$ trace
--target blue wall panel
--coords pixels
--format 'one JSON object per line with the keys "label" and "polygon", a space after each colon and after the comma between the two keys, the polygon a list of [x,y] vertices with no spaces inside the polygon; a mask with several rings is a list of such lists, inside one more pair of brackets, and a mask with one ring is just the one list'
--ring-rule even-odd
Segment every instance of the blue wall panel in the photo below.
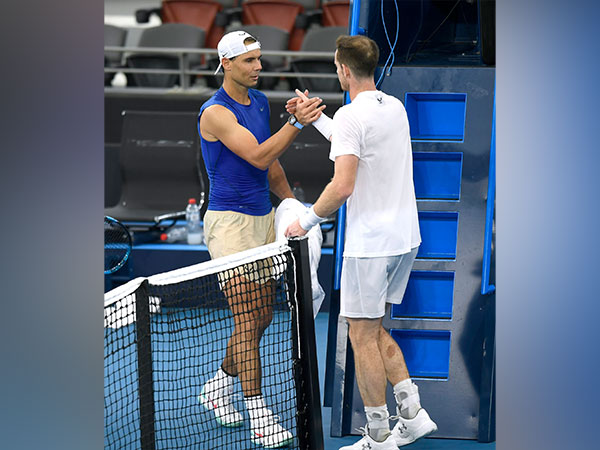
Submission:
{"label": "blue wall panel", "polygon": [[390,334],[396,341],[401,348],[405,359],[408,370],[412,378],[428,378],[447,379],[449,375],[450,345],[451,337],[451,332],[446,330],[425,330],[403,329],[391,329]]}
{"label": "blue wall panel", "polygon": [[416,198],[420,200],[434,199],[437,200],[459,200],[460,196],[460,192],[462,168],[462,153],[458,152],[413,152],[413,174]]}
{"label": "blue wall panel", "polygon": [[392,306],[391,319],[408,318],[451,319],[452,315],[452,311],[454,288],[454,272],[436,271],[412,271],[402,303]]}
{"label": "blue wall panel", "polygon": [[457,246],[458,218],[458,212],[428,211],[419,211],[418,215],[422,242],[418,253],[417,258],[455,259]]}
{"label": "blue wall panel", "polygon": [[405,100],[405,106],[409,120],[411,139],[416,140],[455,141],[464,141],[466,102],[466,93],[426,93],[406,93]]}

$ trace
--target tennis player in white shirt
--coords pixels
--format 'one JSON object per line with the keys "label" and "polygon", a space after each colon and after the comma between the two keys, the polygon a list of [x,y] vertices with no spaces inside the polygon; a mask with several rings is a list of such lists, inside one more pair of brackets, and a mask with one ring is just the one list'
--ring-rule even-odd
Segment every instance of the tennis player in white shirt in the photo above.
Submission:
{"label": "tennis player in white shirt", "polygon": [[[357,382],[365,408],[367,424],[363,431],[364,437],[353,445],[341,448],[345,450],[371,449],[395,450],[437,430],[437,426],[421,406],[417,385],[410,379],[401,349],[381,324],[388,303],[401,303],[412,267],[421,241],[413,180],[411,144],[407,114],[400,100],[377,90],[373,77],[379,56],[378,44],[364,36],[340,36],[336,42],[335,63],[341,88],[349,93],[351,103],[339,108],[332,119],[323,114],[313,125],[331,142],[330,157],[335,163],[334,176],[312,207],[286,229],[286,236],[302,236],[347,201],[346,233],[341,281],[340,312],[348,321],[350,340],[354,353]],[[397,406],[397,416],[390,417],[385,397],[387,381],[392,384]],[[307,93],[295,92],[299,95],[286,105],[290,113],[299,102],[308,101]],[[398,419],[397,424],[390,431],[389,418]]]}

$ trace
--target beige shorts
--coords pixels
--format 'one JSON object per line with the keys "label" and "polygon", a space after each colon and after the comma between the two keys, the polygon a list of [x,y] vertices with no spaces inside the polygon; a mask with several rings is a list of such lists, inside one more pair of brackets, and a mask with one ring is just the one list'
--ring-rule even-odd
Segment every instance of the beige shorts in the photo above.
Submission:
{"label": "beige shorts", "polygon": [[[204,217],[204,230],[206,242],[211,259],[215,259],[271,243],[275,241],[274,210],[263,216],[254,216],[231,211],[217,211],[207,210]],[[272,264],[268,261],[257,261],[257,262],[244,265],[235,269],[228,274],[219,274],[219,279],[222,284],[235,275],[242,275],[251,281],[263,283],[271,279],[271,268]]]}

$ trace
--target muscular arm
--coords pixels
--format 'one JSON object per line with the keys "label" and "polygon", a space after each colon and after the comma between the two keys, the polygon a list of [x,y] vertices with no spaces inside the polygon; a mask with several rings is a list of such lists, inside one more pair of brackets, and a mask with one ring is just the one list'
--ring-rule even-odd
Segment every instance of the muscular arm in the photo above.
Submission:
{"label": "muscular arm", "polygon": [[347,199],[353,193],[359,159],[354,155],[342,155],[335,158],[334,176],[331,182],[327,185],[315,204],[314,209],[315,213],[321,217],[326,217],[339,209]]}
{"label": "muscular arm", "polygon": [[[300,131],[295,127],[287,123],[283,125],[279,131],[260,144],[249,130],[239,124],[234,114],[226,108],[220,105],[214,105],[207,108],[202,114],[200,121],[200,131],[204,139],[213,142],[219,140],[233,152],[254,166],[265,171],[288,147]],[[301,124],[311,123],[318,118],[325,105],[319,106],[321,99],[311,99],[312,103],[306,102],[298,106],[296,116]]]}
{"label": "muscular arm", "polygon": [[281,200],[288,198],[295,198],[292,192],[284,170],[279,161],[280,160],[275,160],[269,168],[268,174],[268,178],[271,191]]}
{"label": "muscular arm", "polygon": [[[353,192],[358,164],[359,159],[354,155],[342,155],[335,158],[335,170],[333,179],[325,188],[313,206],[315,214],[320,217],[327,217],[341,207],[341,206]],[[297,220],[286,229],[285,236],[303,236],[309,231],[302,228],[299,224],[299,220]]]}

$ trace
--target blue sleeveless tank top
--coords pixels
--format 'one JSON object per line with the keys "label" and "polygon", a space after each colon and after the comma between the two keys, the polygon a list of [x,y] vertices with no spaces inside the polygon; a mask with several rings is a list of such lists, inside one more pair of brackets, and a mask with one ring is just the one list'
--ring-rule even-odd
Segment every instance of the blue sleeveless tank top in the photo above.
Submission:
{"label": "blue sleeveless tank top", "polygon": [[211,142],[205,140],[200,133],[200,116],[207,107],[217,104],[225,107],[234,113],[239,124],[248,129],[255,137],[259,144],[263,142],[271,136],[269,120],[270,116],[270,111],[267,97],[262,93],[253,89],[249,89],[250,105],[242,105],[231,98],[222,87],[202,105],[198,117],[198,131],[200,135],[202,154],[209,179],[210,189],[208,209],[218,211],[233,211],[256,216],[268,215],[272,208],[269,185],[267,176],[268,170],[262,170],[253,166],[230,150],[219,141]]}

